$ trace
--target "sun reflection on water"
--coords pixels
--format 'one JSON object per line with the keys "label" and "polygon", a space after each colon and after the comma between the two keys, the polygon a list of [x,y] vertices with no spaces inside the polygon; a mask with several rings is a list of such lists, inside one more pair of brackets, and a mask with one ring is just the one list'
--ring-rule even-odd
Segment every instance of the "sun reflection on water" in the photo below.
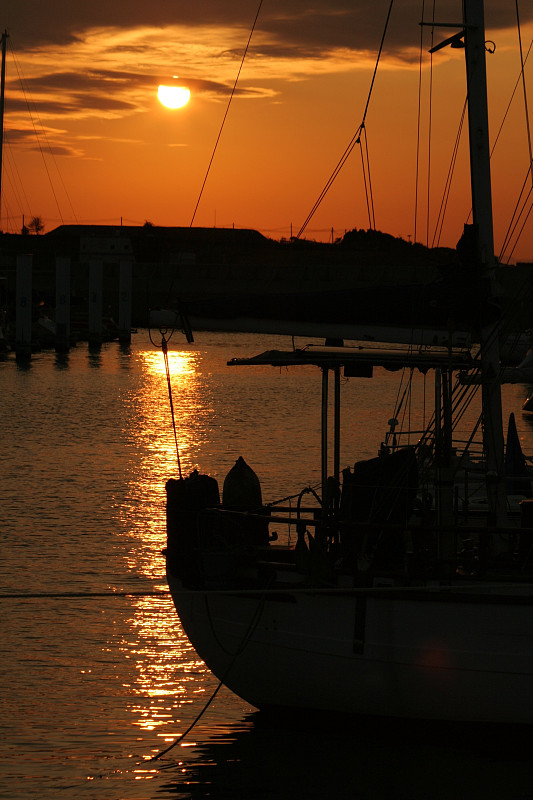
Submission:
{"label": "sun reflection on water", "polygon": [[[172,404],[180,458],[184,470],[189,471],[198,466],[198,458],[202,446],[209,437],[210,424],[215,412],[209,380],[202,372],[202,354],[195,351],[168,351]],[[155,351],[142,351],[140,355],[145,380],[135,402],[140,408],[143,421],[142,430],[137,432],[150,457],[155,458],[168,475],[171,470],[176,470],[177,465],[176,446],[173,432],[171,406],[163,356]]]}
{"label": "sun reflection on water", "polygon": [[[172,378],[194,374],[195,370],[195,357],[199,354],[189,351],[175,351],[169,350],[167,355],[169,366],[170,374]],[[166,376],[166,369],[163,356],[161,351],[142,351],[139,353],[144,363],[152,374],[158,374],[162,376]]]}
{"label": "sun reflection on water", "polygon": [[[161,351],[144,349],[137,352],[140,377],[122,398],[124,408],[123,433],[131,452],[129,476],[126,481],[126,494],[117,504],[122,528],[130,541],[123,554],[128,572],[137,580],[148,580],[154,590],[167,590],[163,549],[166,542],[165,519],[165,484],[169,477],[176,477],[178,473],[177,458],[164,359]],[[141,758],[148,758],[175,739],[188,724],[191,705],[206,692],[212,678],[185,635],[170,598],[147,596],[131,597],[130,611],[124,621],[125,625],[117,644],[122,658],[130,664],[122,682],[122,690],[128,698],[126,706],[143,751]],[[213,404],[201,368],[202,354],[195,350],[168,351],[171,388],[180,460],[184,475],[196,467],[199,450],[208,437]],[[154,775],[152,768],[141,767],[135,771],[136,780],[149,779]]]}
{"label": "sun reflection on water", "polygon": [[[160,740],[161,746],[174,740],[186,725],[183,721],[183,713],[188,717],[187,711],[197,698],[205,693],[210,674],[206,666],[199,658],[182,630],[171,601],[152,597],[135,597],[132,601],[132,613],[126,621],[129,630],[118,645],[123,658],[134,661],[134,682],[123,684],[123,689],[129,698],[127,709],[132,714],[132,723],[142,734],[143,746],[150,749],[141,756],[148,759],[159,747],[154,743]],[[145,734],[152,733],[150,737],[145,740]]]}
{"label": "sun reflection on water", "polygon": [[178,454],[183,476],[199,466],[200,453],[209,439],[214,411],[210,388],[201,368],[202,353],[191,350],[168,351],[168,357],[178,452],[177,453],[164,359],[161,351],[143,349],[137,353],[141,378],[124,401],[128,409],[124,432],[135,454],[126,495],[120,503],[120,514],[123,524],[129,528],[131,536],[141,545],[132,549],[128,556],[128,568],[144,577],[161,580],[161,551],[165,541],[165,484],[169,477],[178,477]]}

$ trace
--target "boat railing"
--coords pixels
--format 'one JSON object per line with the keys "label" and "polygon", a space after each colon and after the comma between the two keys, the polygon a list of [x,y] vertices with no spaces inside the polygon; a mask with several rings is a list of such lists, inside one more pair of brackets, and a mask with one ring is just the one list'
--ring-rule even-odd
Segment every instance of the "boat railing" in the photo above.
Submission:
{"label": "boat railing", "polygon": [[[382,520],[342,519],[338,513],[330,508],[325,516],[319,506],[302,507],[298,517],[293,506],[264,507],[247,511],[215,507],[201,512],[212,516],[218,536],[198,541],[199,552],[206,556],[213,550],[246,554],[244,563],[259,568],[266,566],[288,570],[305,571],[306,558],[312,556],[334,573],[364,576],[369,569],[375,574],[394,574],[405,579],[423,579],[435,574],[444,580],[461,574],[473,576],[483,574],[488,568],[499,567],[490,558],[492,543],[499,541],[500,552],[505,558],[501,567],[522,576],[533,558],[533,501],[529,501],[528,512],[509,517],[505,527],[488,524],[486,509],[475,510],[468,515],[459,513],[444,521],[434,509],[414,508],[406,521],[389,522]],[[270,532],[269,526],[284,526],[286,531]],[[258,526],[267,536],[257,539]],[[291,530],[298,534],[291,541]],[[226,531],[229,537],[225,543]]]}
{"label": "boat railing", "polygon": [[[286,507],[277,508],[277,514],[267,513],[271,511],[267,506],[263,512],[226,509],[220,507],[205,509],[203,513],[242,520],[259,521],[277,524],[295,525],[301,523],[312,528],[318,528],[326,526],[330,528],[361,530],[382,530],[403,532],[408,531],[420,531],[421,527],[420,521],[421,513],[415,508],[406,524],[402,523],[392,523],[380,521],[343,519],[335,514],[331,514],[324,518],[319,507],[310,507],[302,510],[312,516],[298,517],[294,515],[294,508]],[[474,524],[469,524],[466,518],[455,520],[451,525],[439,524],[435,516],[430,520],[424,519],[423,529],[441,534],[458,526],[461,534],[484,533],[490,534],[513,535],[520,533],[533,537],[533,528],[523,524],[522,516],[519,511],[513,516],[517,521],[516,525],[502,526],[490,526],[486,524],[486,511],[481,509],[472,511],[470,518]]]}

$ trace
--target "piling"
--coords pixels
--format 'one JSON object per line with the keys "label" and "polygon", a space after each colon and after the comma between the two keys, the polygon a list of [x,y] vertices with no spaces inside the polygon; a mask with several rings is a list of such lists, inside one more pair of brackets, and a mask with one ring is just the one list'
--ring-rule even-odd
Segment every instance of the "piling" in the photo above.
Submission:
{"label": "piling", "polygon": [[56,335],[55,348],[57,353],[68,353],[70,344],[70,259],[65,257],[56,257]]}
{"label": "piling", "polygon": [[119,332],[118,334],[120,343],[127,344],[131,343],[131,326],[132,304],[132,265],[131,261],[120,261],[120,268],[119,295],[119,309],[118,322]]}
{"label": "piling", "polygon": [[17,361],[31,361],[32,321],[32,266],[33,260],[32,255],[18,255],[16,261],[16,336],[15,349]]}
{"label": "piling", "polygon": [[102,288],[103,266],[101,260],[91,260],[89,264],[89,299],[88,322],[88,337],[89,347],[96,348],[101,347],[103,336],[103,322],[102,318],[103,306]]}

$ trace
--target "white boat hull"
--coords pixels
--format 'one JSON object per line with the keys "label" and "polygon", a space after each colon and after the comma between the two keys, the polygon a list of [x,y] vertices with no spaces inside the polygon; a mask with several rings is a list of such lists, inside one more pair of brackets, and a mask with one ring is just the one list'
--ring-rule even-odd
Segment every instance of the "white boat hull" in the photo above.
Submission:
{"label": "white boat hull", "polygon": [[529,587],[521,587],[520,594],[501,589],[466,592],[448,588],[405,593],[398,589],[336,592],[292,591],[276,593],[187,591],[177,579],[168,574],[170,590],[185,631],[200,656],[217,677],[235,693],[259,709],[277,707],[426,720],[513,723],[533,723],[533,596]]}

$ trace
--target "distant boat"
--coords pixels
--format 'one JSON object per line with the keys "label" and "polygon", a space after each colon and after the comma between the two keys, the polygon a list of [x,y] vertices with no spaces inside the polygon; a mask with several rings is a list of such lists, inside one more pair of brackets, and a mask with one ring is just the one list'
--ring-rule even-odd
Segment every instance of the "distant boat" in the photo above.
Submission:
{"label": "distant boat", "polygon": [[[229,365],[317,366],[323,380],[321,490],[302,489],[293,505],[265,506],[258,478],[244,459],[240,457],[221,487],[214,478],[196,473],[167,482],[167,578],[183,628],[201,658],[224,684],[258,709],[293,709],[425,720],[533,724],[533,511],[530,474],[514,475],[514,464],[521,465],[514,429],[509,436],[506,468],[500,384],[499,319],[492,313],[495,284],[482,281],[479,288],[481,349],[478,356],[467,347],[358,344],[350,347],[339,342],[231,360]],[[436,400],[433,421],[416,446],[403,446],[394,421],[378,456],[340,470],[340,411],[341,375],[370,378],[379,368],[430,371],[435,374]],[[474,219],[463,235],[464,259],[473,276],[494,275],[485,62],[483,0],[464,0],[464,21],[448,44],[465,44],[468,83],[471,162]],[[457,398],[476,388],[481,395],[483,444],[480,454],[471,453],[472,442],[455,442],[455,417],[464,411]],[[293,525],[298,535],[294,547],[273,540],[271,526]],[[333,383],[335,412],[331,438],[327,426],[330,377]],[[333,450],[333,470],[327,455]]]}

